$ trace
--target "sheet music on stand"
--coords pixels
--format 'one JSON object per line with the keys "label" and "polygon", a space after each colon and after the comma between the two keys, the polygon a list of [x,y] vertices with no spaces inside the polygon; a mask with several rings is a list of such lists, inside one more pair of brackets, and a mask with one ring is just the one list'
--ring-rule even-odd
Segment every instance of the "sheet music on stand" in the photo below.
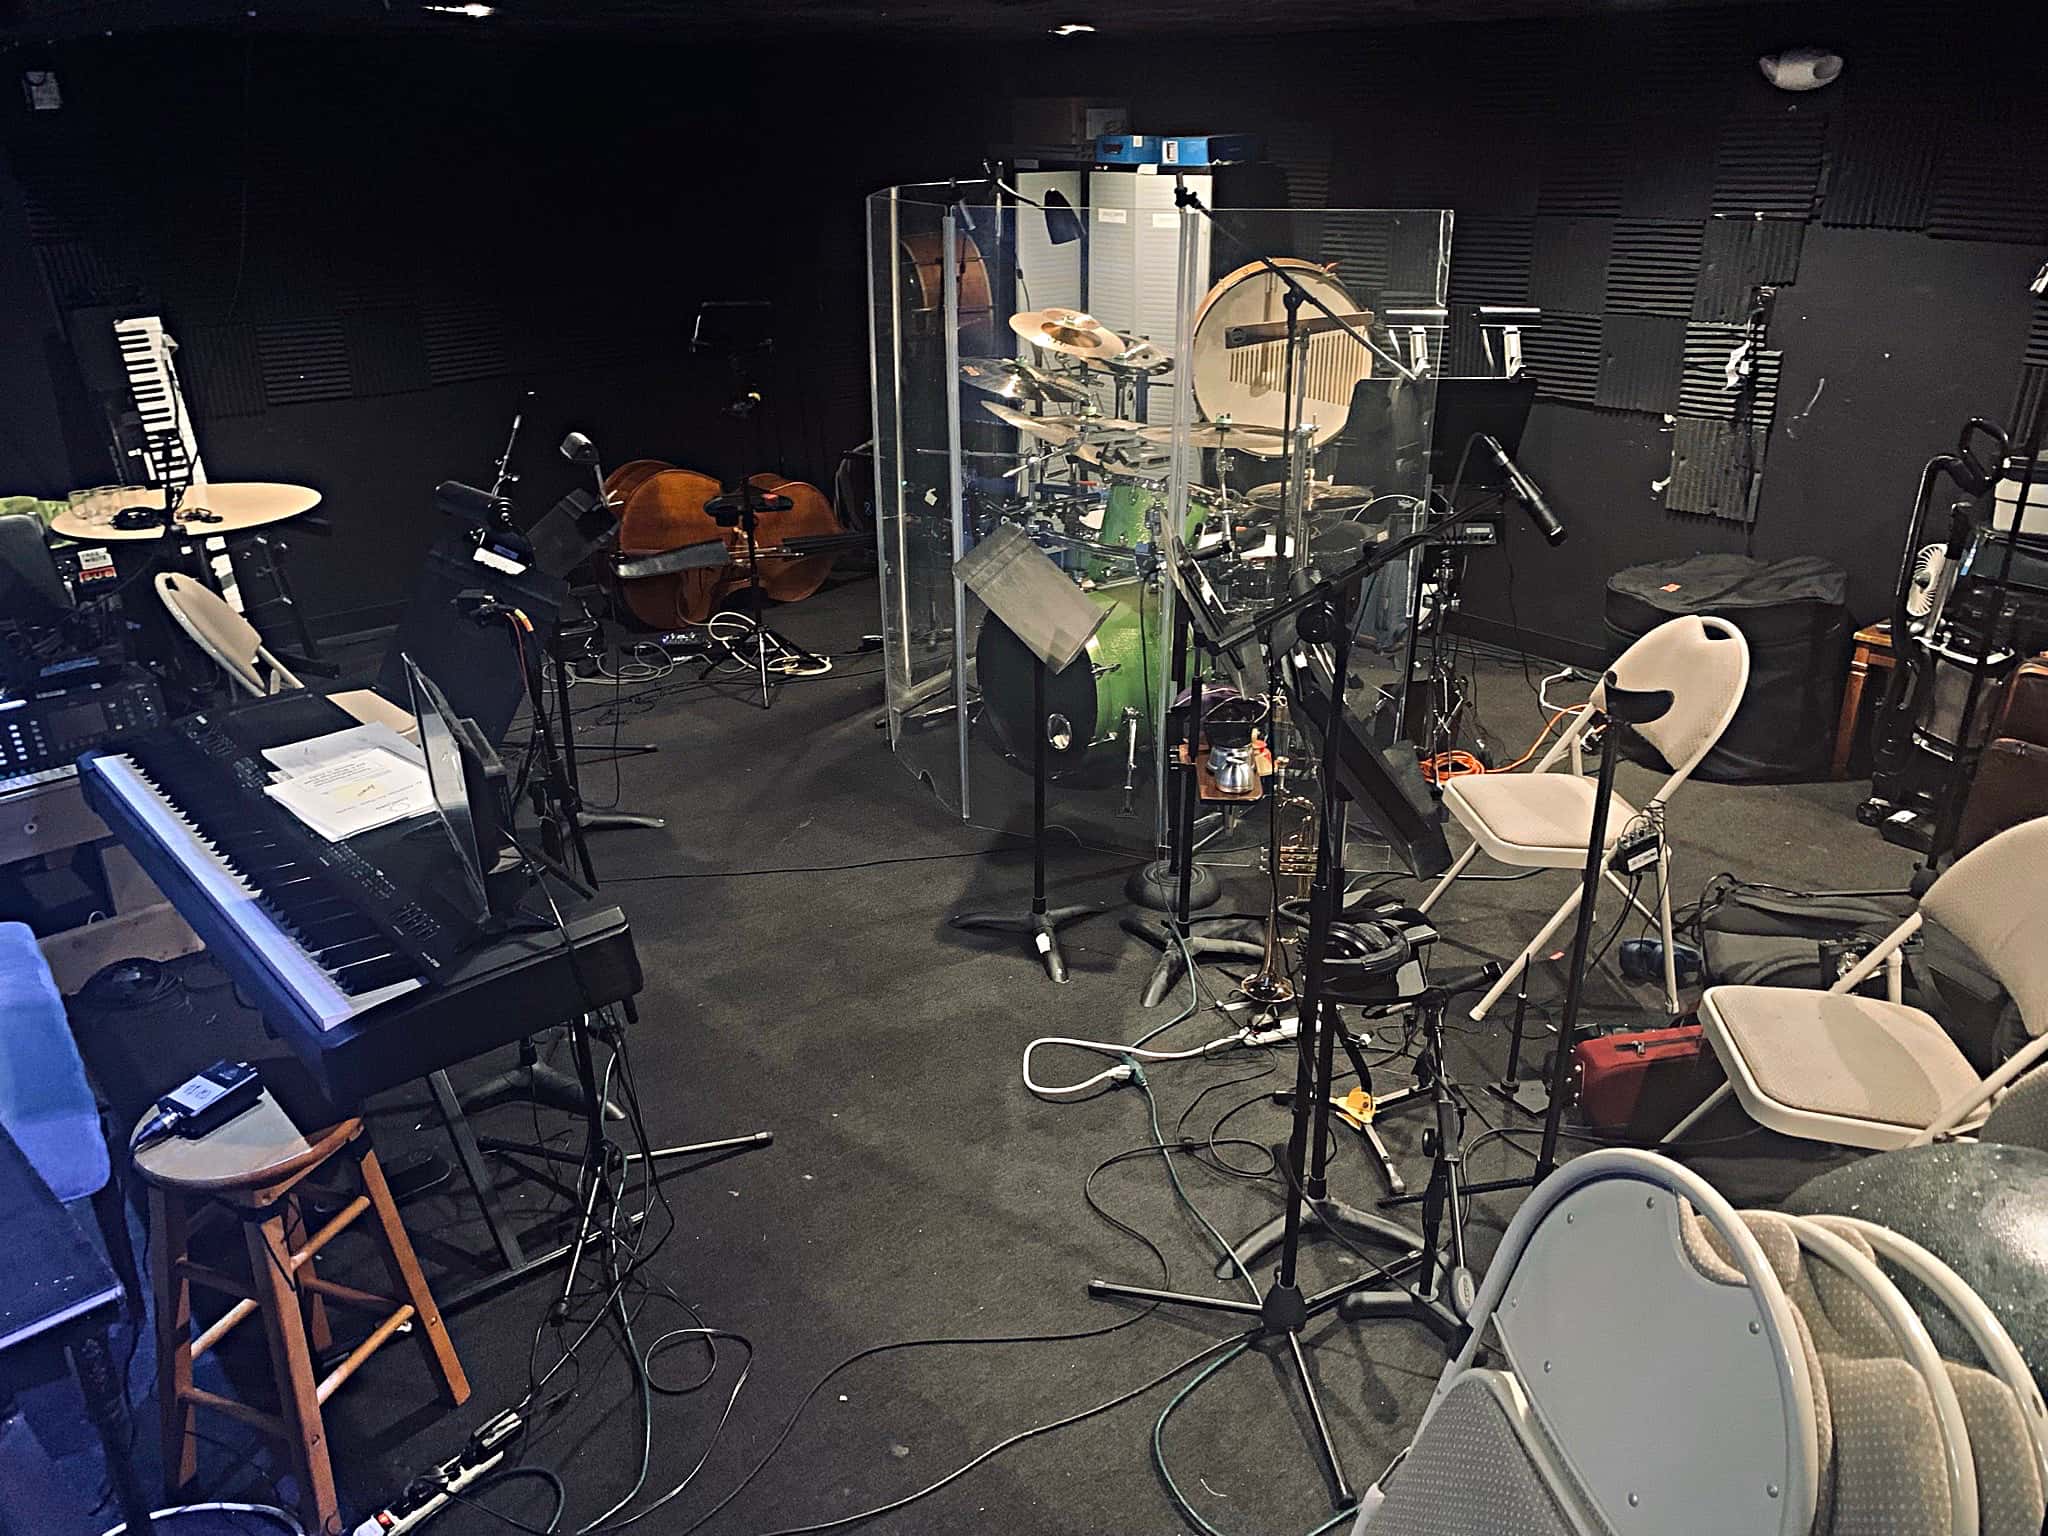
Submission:
{"label": "sheet music on stand", "polygon": [[1090,601],[1028,538],[1012,525],[1002,524],[954,564],[960,581],[1037,657],[1056,673],[1065,670],[1109,616],[1109,610]]}

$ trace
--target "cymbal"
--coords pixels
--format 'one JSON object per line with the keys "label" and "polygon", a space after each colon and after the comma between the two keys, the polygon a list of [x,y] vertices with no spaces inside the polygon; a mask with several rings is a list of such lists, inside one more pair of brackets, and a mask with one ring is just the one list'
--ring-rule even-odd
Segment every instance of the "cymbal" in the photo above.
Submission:
{"label": "cymbal", "polygon": [[1083,429],[1084,433],[1092,437],[1101,437],[1115,435],[1134,435],[1142,433],[1145,424],[1120,418],[1091,414],[1083,412],[1061,418]]}
{"label": "cymbal", "polygon": [[1100,359],[1122,353],[1126,345],[1122,338],[1085,313],[1066,309],[1050,309],[1012,314],[1008,324],[1016,334],[1035,345],[1083,359]]}
{"label": "cymbal", "polygon": [[985,409],[1006,423],[1057,448],[1065,448],[1080,440],[1081,432],[1070,418],[1033,416],[995,400],[984,400],[982,404]]}
{"label": "cymbal", "polygon": [[1117,374],[1133,374],[1158,375],[1172,370],[1173,362],[1170,352],[1159,344],[1146,340],[1130,341],[1123,351],[1108,357],[1091,357],[1085,360],[1086,366],[1095,370]]}
{"label": "cymbal", "polygon": [[[1242,447],[1249,438],[1271,439],[1284,437],[1284,432],[1279,428],[1236,422],[1227,417],[1193,422],[1187,426],[1188,440],[1192,446],[1211,449]],[[1147,441],[1163,444],[1171,444],[1175,430],[1170,424],[1145,428],[1138,434]]]}
{"label": "cymbal", "polygon": [[1006,400],[1071,404],[1086,401],[1090,397],[1085,389],[1049,374],[1022,360],[1001,358],[971,358],[961,360],[962,381],[974,388]]}
{"label": "cymbal", "polygon": [[[1338,513],[1354,510],[1371,502],[1373,495],[1371,488],[1321,481],[1311,481],[1309,487],[1308,508],[1311,512]],[[1274,482],[1254,487],[1247,495],[1254,506],[1267,511],[1279,511],[1284,508],[1287,488],[1284,482]]]}

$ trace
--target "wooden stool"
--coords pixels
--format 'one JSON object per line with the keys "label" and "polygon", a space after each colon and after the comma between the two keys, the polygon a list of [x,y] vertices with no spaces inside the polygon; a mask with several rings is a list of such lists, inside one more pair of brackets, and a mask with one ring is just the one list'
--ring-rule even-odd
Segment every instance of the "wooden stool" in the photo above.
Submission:
{"label": "wooden stool", "polygon": [[[285,1447],[300,1489],[301,1513],[310,1531],[326,1536],[341,1529],[320,1406],[408,1321],[445,1402],[457,1406],[470,1395],[467,1381],[359,1118],[346,1118],[310,1136],[301,1133],[266,1091],[256,1106],[200,1139],[164,1138],[135,1154],[135,1168],[150,1185],[153,1281],[166,1488],[174,1495],[196,1475],[195,1409],[205,1407],[254,1426]],[[263,1320],[279,1407],[275,1414],[193,1386],[193,1362],[253,1313]],[[373,1231],[394,1296],[375,1294],[320,1277],[314,1254],[366,1212],[374,1214]],[[193,1262],[187,1248],[193,1210],[210,1199],[230,1207],[241,1221],[251,1269],[248,1282]],[[301,1204],[314,1187],[302,1183],[331,1161],[353,1164],[362,1193],[317,1192],[339,1211],[308,1237]],[[333,1348],[328,1304],[366,1310],[378,1319],[367,1336],[322,1378],[315,1375],[315,1355]],[[191,1286],[195,1283],[235,1298],[233,1306],[195,1338],[192,1334]]]}
{"label": "wooden stool", "polygon": [[1879,622],[1858,630],[1853,637],[1854,646],[1836,729],[1830,777],[1839,781],[1846,777],[1865,689],[1872,668],[1888,671],[1895,665],[1889,622]]}

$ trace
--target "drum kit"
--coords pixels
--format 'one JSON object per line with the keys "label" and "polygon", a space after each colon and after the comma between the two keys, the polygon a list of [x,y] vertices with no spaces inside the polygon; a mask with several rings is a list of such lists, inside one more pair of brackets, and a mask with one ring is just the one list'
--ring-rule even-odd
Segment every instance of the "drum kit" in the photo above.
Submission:
{"label": "drum kit", "polygon": [[[1211,457],[1213,483],[1191,484],[1181,536],[1226,612],[1245,614],[1282,596],[1303,543],[1316,563],[1353,559],[1370,537],[1371,490],[1309,478],[1291,531],[1286,481],[1229,490],[1238,459],[1281,460],[1288,450],[1266,347],[1244,348],[1225,357],[1224,328],[1257,317],[1272,299],[1250,269],[1227,278],[1205,302],[1196,333],[1197,406],[1218,405],[1183,428],[1143,421],[1146,389],[1175,368],[1173,355],[1154,341],[1122,336],[1085,312],[1056,307],[1013,314],[1008,329],[1033,349],[1031,358],[963,358],[959,377],[989,415],[1020,433],[1015,465],[1001,476],[1009,490],[973,497],[970,536],[978,540],[1002,522],[1018,526],[1109,614],[1088,646],[1087,666],[1073,665],[1052,679],[1048,726],[1050,776],[1069,779],[1123,775],[1127,811],[1139,776],[1140,749],[1150,742],[1167,649],[1147,627],[1157,623],[1161,524],[1169,509],[1169,471],[1175,439]],[[990,620],[977,640],[976,660],[983,707],[1004,750],[1020,761],[1031,756],[1030,656],[1002,624]],[[1311,425],[1318,444],[1342,429],[1343,411],[1334,399],[1319,409]],[[1319,360],[1315,377],[1348,408],[1350,380]]]}

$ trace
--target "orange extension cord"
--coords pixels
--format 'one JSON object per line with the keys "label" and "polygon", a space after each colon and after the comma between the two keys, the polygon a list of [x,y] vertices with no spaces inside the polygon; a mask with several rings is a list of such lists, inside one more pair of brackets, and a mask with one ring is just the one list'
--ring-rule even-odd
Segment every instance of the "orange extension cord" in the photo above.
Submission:
{"label": "orange extension cord", "polygon": [[1421,766],[1425,778],[1432,783],[1440,783],[1451,778],[1476,774],[1508,772],[1523,766],[1533,758],[1560,720],[1577,713],[1580,706],[1569,706],[1553,713],[1525,753],[1513,762],[1494,768],[1489,768],[1469,751],[1457,750],[1440,753],[1422,761]]}

